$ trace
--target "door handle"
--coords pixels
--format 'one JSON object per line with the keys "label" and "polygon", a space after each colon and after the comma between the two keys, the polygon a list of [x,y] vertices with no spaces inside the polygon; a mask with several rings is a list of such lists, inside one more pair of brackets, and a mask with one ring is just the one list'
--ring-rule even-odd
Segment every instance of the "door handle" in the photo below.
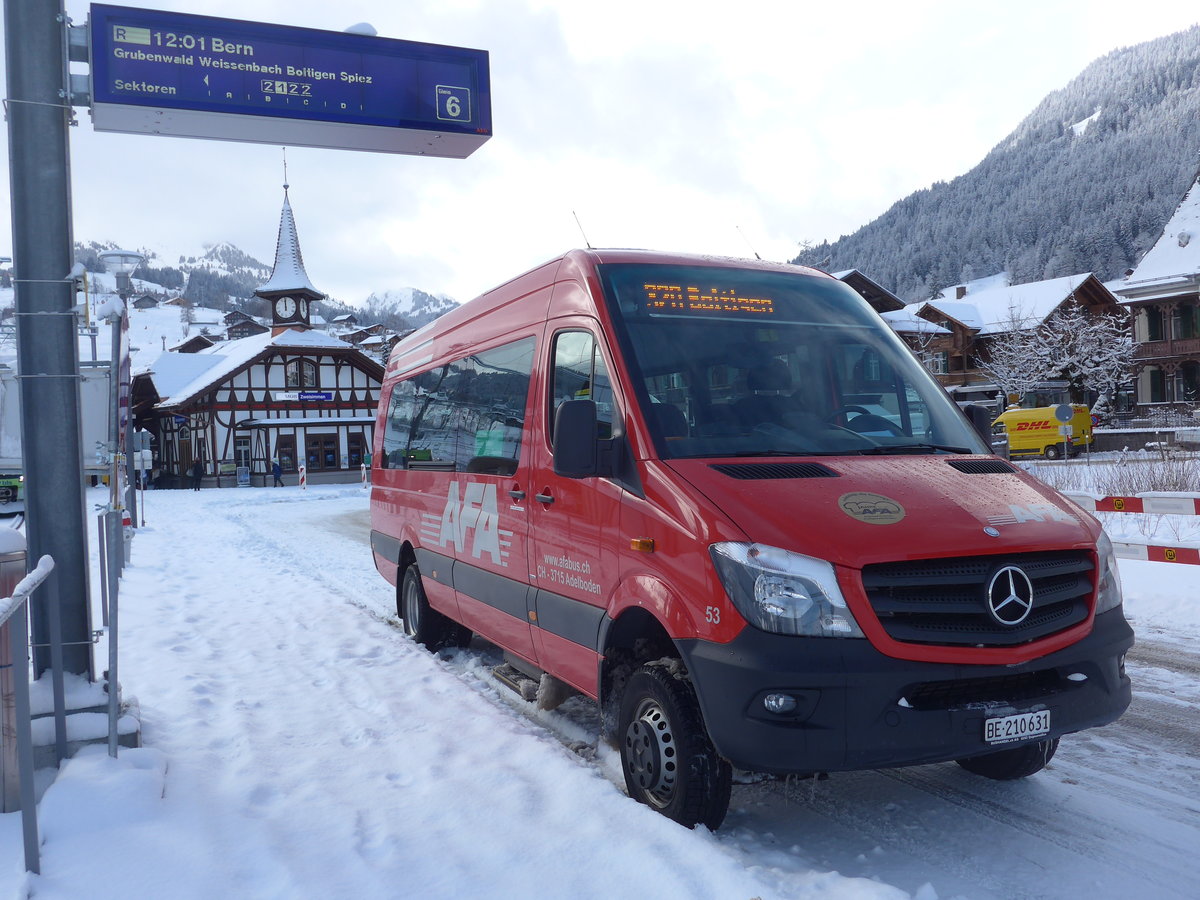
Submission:
{"label": "door handle", "polygon": [[554,498],[551,494],[545,493],[539,493],[535,495],[535,499],[539,502],[546,504],[550,504],[554,502]]}
{"label": "door handle", "polygon": [[515,501],[519,501],[524,499],[526,495],[525,491],[518,489],[513,489],[508,491],[508,495]]}

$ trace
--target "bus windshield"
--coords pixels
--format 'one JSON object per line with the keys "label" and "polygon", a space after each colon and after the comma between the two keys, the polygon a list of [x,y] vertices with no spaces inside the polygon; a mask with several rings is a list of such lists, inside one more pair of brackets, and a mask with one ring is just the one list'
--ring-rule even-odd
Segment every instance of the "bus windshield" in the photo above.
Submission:
{"label": "bus windshield", "polygon": [[637,397],[662,458],[990,452],[941,387],[860,295],[840,282],[806,274],[704,266],[605,264],[598,269]]}

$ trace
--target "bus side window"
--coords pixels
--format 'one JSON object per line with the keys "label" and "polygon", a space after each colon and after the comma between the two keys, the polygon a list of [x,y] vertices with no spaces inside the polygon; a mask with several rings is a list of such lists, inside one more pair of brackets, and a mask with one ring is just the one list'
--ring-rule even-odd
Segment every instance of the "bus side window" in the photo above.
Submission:
{"label": "bus side window", "polygon": [[564,331],[555,336],[552,358],[553,377],[548,420],[548,435],[553,435],[554,416],[559,403],[569,399],[590,399],[596,404],[597,414],[598,437],[605,440],[612,437],[615,414],[612,388],[606,366],[594,336],[588,331]]}

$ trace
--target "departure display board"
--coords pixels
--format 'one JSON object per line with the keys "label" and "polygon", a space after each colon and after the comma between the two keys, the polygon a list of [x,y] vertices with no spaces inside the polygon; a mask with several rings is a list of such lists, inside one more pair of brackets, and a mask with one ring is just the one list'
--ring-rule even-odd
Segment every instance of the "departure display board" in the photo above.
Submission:
{"label": "departure display board", "polygon": [[664,315],[689,315],[702,316],[710,314],[718,316],[733,315],[751,317],[760,316],[767,317],[775,315],[775,301],[769,297],[741,295],[736,287],[715,285],[702,286],[679,283],[644,282],[642,286],[644,308],[652,314]]}
{"label": "departure display board", "polygon": [[152,10],[93,4],[90,13],[92,112],[95,129],[100,130],[465,158],[491,136],[490,78],[486,51],[327,31]]}

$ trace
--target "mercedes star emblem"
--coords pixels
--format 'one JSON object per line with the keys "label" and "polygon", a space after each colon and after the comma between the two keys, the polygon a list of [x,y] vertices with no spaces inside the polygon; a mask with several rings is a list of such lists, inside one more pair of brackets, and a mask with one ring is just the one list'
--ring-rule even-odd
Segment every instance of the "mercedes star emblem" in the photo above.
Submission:
{"label": "mercedes star emblem", "polygon": [[999,624],[1010,627],[1018,625],[1027,618],[1033,608],[1033,587],[1029,578],[1023,570],[1014,566],[1005,566],[994,574],[988,586],[986,599],[988,609],[992,616]]}

